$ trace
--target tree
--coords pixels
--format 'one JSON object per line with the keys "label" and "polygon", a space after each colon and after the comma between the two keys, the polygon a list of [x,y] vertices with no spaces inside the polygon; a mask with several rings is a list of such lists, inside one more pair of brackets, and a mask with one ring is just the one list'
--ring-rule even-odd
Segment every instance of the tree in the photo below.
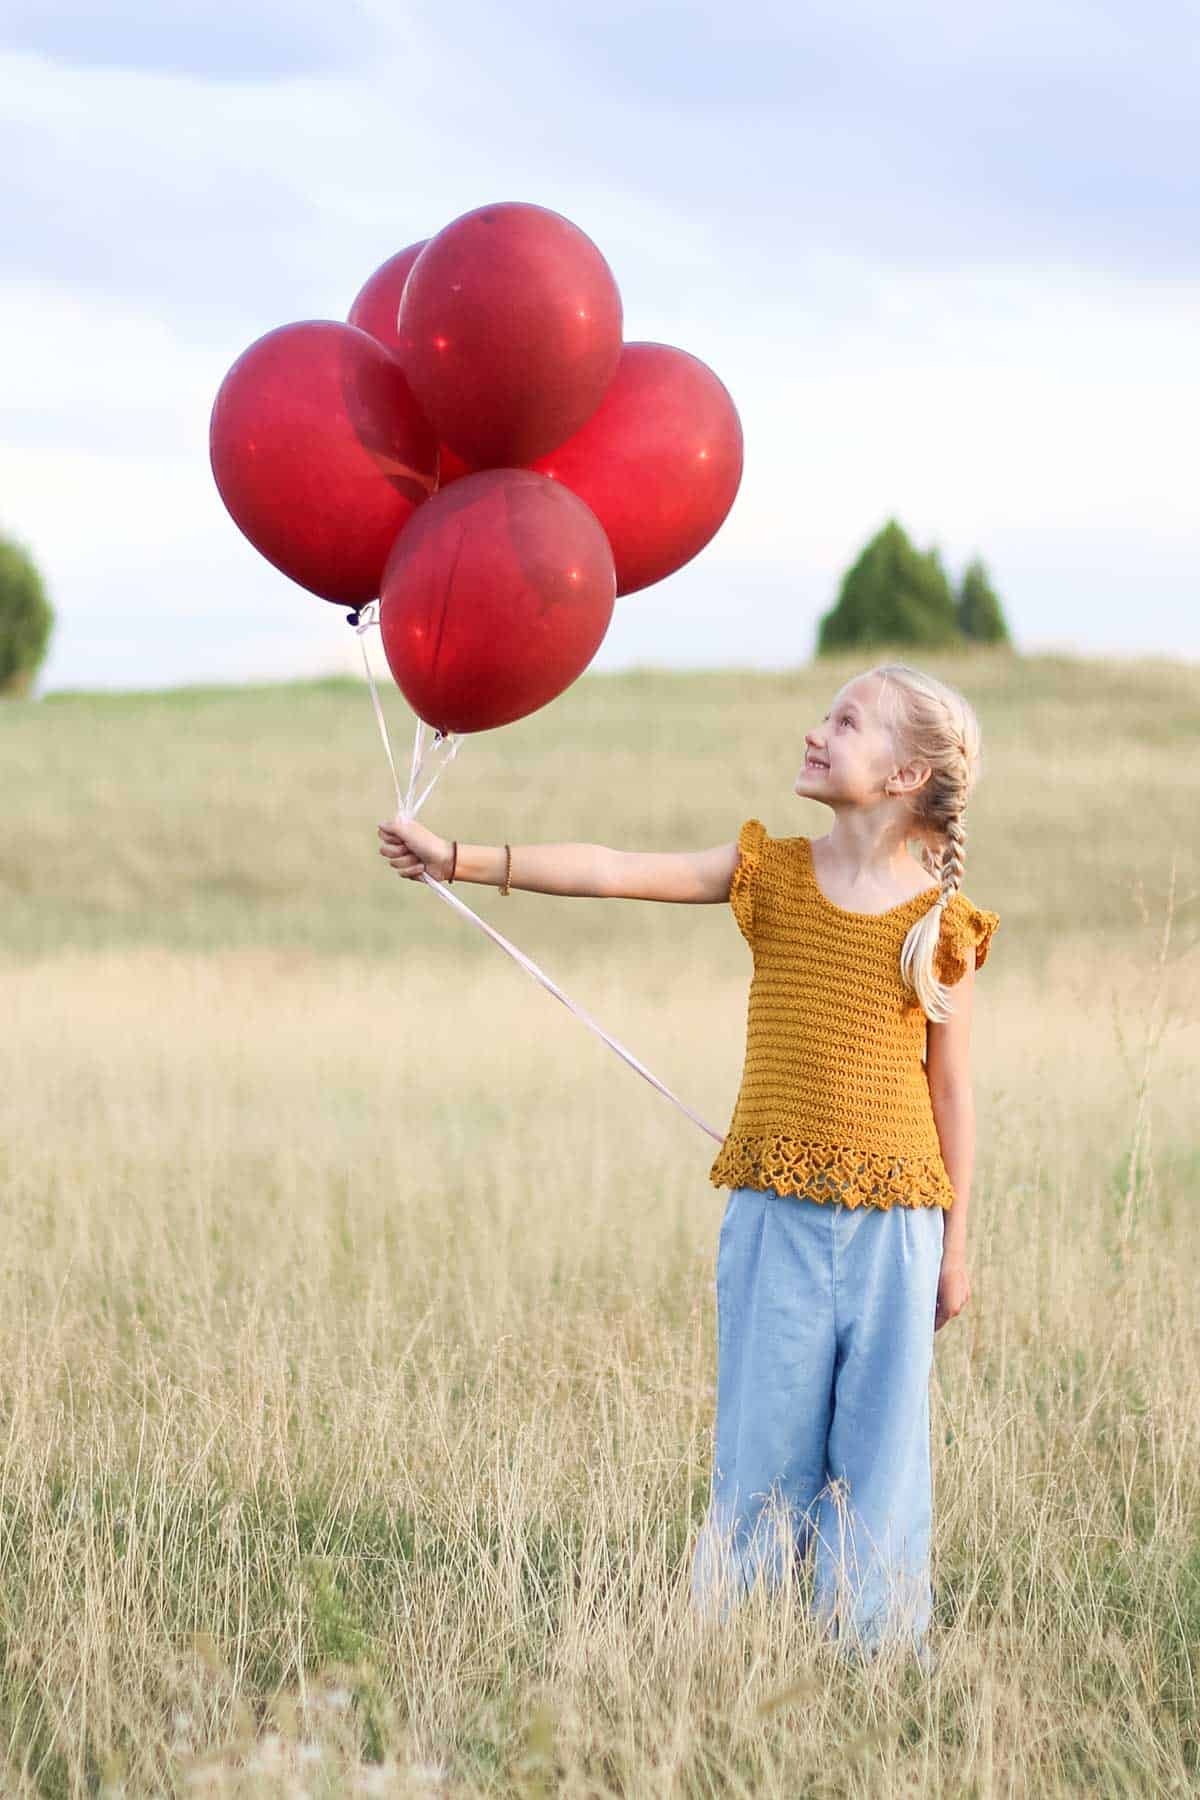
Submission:
{"label": "tree", "polygon": [[964,636],[972,641],[990,643],[1007,643],[1011,641],[1000,600],[993,589],[984,562],[976,556],[967,566],[960,585],[956,608],[958,621]]}
{"label": "tree", "polygon": [[28,551],[14,540],[0,535],[0,695],[17,696],[27,692],[45,655],[54,621],[52,609],[46,597],[41,577]]}
{"label": "tree", "polygon": [[919,553],[896,520],[891,519],[864,549],[843,579],[835,606],[819,622],[817,654],[874,644],[907,643],[944,648],[961,642],[953,592],[936,549]]}

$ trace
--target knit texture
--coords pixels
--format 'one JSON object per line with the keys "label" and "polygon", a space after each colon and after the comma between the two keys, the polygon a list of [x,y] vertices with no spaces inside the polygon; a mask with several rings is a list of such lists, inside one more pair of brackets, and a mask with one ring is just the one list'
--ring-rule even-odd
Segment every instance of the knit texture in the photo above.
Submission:
{"label": "knit texture", "polygon": [[[928,1020],[916,997],[903,984],[898,963],[907,932],[939,897],[934,887],[878,915],[847,911],[828,900],[817,883],[808,837],[771,838],[756,818],[739,829],[739,859],[728,896],[734,916],[753,953],[744,1072],[730,1127],[709,1174],[714,1186],[749,1186],[855,1206],[951,1206],[955,1196],[943,1161],[923,1062]],[[934,962],[939,979],[951,985],[964,976],[972,953],[977,970],[985,961],[999,915],[977,908],[960,890],[945,907]]]}

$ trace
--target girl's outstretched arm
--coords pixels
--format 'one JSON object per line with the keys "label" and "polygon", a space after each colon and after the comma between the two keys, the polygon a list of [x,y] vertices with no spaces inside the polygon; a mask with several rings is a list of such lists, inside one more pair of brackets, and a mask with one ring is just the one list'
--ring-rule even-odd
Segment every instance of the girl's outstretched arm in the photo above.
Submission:
{"label": "girl's outstretched arm", "polygon": [[[710,849],[672,853],[623,851],[585,842],[512,845],[510,887],[564,896],[619,898],[696,903],[727,901],[738,856],[736,840]],[[416,880],[424,870],[444,882],[450,871],[453,844],[416,821],[394,821],[379,826],[380,852],[400,875]],[[506,859],[504,848],[459,842],[455,879],[500,887],[504,880]]]}

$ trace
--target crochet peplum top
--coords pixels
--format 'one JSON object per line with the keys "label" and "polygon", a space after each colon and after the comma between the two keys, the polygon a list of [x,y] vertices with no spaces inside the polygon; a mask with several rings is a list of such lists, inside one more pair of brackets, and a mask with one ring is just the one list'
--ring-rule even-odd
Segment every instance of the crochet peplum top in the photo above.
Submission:
{"label": "crochet peplum top", "polygon": [[[955,1196],[943,1161],[925,1069],[927,1016],[900,976],[900,956],[907,932],[937,901],[935,886],[880,914],[849,912],[828,900],[817,883],[808,837],[771,838],[759,819],[749,819],[740,828],[729,904],[753,954],[744,1069],[732,1121],[709,1174],[714,1186],[750,1186],[854,1206],[951,1206]],[[962,979],[971,953],[977,970],[985,961],[999,915],[977,908],[960,890],[944,908],[934,970],[944,984]]]}

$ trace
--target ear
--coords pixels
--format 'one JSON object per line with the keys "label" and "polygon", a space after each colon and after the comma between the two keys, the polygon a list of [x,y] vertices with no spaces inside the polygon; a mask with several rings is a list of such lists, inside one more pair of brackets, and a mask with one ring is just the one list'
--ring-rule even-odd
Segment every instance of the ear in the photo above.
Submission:
{"label": "ear", "polygon": [[885,784],[885,789],[890,793],[909,795],[914,794],[930,779],[932,771],[930,765],[911,762],[894,772]]}

